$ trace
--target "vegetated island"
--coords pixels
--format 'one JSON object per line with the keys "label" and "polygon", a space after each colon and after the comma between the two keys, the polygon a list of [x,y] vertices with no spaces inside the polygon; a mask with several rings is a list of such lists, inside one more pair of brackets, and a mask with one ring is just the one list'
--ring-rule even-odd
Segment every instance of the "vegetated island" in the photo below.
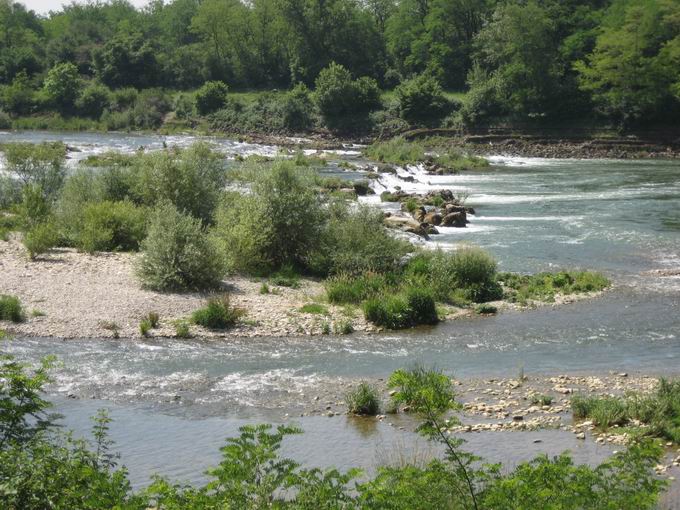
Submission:
{"label": "vegetated island", "polygon": [[[149,153],[106,154],[84,160],[75,171],[67,173],[64,164],[66,149],[62,144],[17,144],[2,145],[8,173],[2,177],[3,195],[0,292],[4,304],[3,327],[17,334],[60,337],[141,336],[187,336],[348,334],[356,330],[403,329],[469,314],[488,315],[502,308],[562,302],[599,293],[610,284],[604,276],[584,270],[530,276],[499,273],[492,256],[480,249],[467,245],[453,252],[417,248],[404,235],[428,236],[438,223],[465,228],[468,209],[447,189],[422,197],[394,193],[382,199],[401,200],[407,226],[395,221],[395,216],[356,201],[358,195],[371,193],[370,181],[348,182],[318,174],[313,165],[325,163],[299,153],[287,158],[250,157],[225,167],[224,157],[202,142],[186,149],[171,148]],[[411,151],[410,161],[439,171],[462,171],[462,167],[487,164],[481,159],[450,153],[425,154],[419,146],[401,144],[368,148],[367,154],[380,150],[382,160],[404,160],[403,150]]]}

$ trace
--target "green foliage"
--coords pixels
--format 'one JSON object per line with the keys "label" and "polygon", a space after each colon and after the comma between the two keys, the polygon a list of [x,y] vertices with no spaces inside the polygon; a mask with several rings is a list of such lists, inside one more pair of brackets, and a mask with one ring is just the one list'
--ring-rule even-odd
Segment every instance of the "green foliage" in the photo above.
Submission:
{"label": "green foliage", "polygon": [[676,443],[680,442],[680,381],[661,378],[655,392],[651,394],[630,393],[622,397],[584,397],[578,395],[572,398],[571,406],[574,417],[578,419],[590,419],[599,427],[606,429],[615,425],[627,425],[634,419],[646,425],[642,433],[655,437],[659,437]]}
{"label": "green foliage", "polygon": [[302,131],[308,129],[313,123],[313,118],[314,108],[308,88],[303,83],[299,83],[290,91],[284,96],[282,107],[282,122],[284,127],[290,130],[297,131]]}
{"label": "green foliage", "polygon": [[128,115],[132,126],[144,129],[154,129],[160,127],[164,120],[165,114],[169,112],[171,107],[171,103],[169,98],[164,91],[157,89],[145,89],[139,93],[134,106]]}
{"label": "green foliage", "polygon": [[39,188],[46,197],[54,197],[61,187],[65,178],[66,170],[64,164],[66,149],[65,145],[60,142],[35,144],[27,143],[8,143],[0,145],[0,150],[4,153],[6,164],[6,171],[14,174],[23,185],[33,185]]}
{"label": "green foliage", "polygon": [[368,273],[356,276],[342,273],[327,279],[324,283],[327,297],[330,302],[336,304],[358,304],[367,299],[378,295],[388,288],[389,284],[387,278],[383,275],[372,273]]}
{"label": "green foliage", "polygon": [[396,164],[414,164],[425,159],[425,148],[421,143],[407,141],[399,136],[386,141],[375,142],[369,146],[364,150],[365,154],[370,158],[377,161]]}
{"label": "green foliage", "polygon": [[59,241],[59,234],[56,226],[53,222],[49,222],[37,223],[25,232],[23,237],[22,242],[27,251],[30,258],[34,259],[58,245]]}
{"label": "green foliage", "polygon": [[332,63],[321,71],[315,81],[314,101],[323,117],[330,126],[339,126],[345,118],[353,114],[365,114],[377,108],[380,103],[380,93],[376,82],[370,78],[364,77],[353,81],[350,71],[338,63]]}
{"label": "green foliage", "polygon": [[2,103],[3,109],[12,114],[21,115],[30,113],[36,107],[36,94],[25,71],[21,70],[13,78],[10,85],[5,86],[0,89],[0,102]]}
{"label": "green foliage", "polygon": [[267,274],[287,266],[303,269],[309,265],[309,256],[317,250],[326,214],[319,197],[311,188],[311,173],[301,169],[289,161],[277,161],[270,167],[256,164],[257,176],[250,195],[229,194],[223,201],[217,216],[216,234],[223,243],[231,267],[237,270],[257,274]]}
{"label": "green foliage", "polygon": [[307,303],[300,308],[301,313],[314,314],[327,315],[328,311],[327,307],[318,303]]}
{"label": "green foliage", "polygon": [[147,319],[143,319],[140,323],[139,326],[140,334],[145,337],[148,336],[149,333],[152,328],[151,322]]}
{"label": "green foliage", "polygon": [[645,0],[637,0],[626,2],[613,2],[607,11],[592,53],[574,64],[579,73],[581,88],[590,94],[601,111],[625,124],[629,124],[648,116],[669,118],[668,114],[677,110],[677,85],[680,81],[680,73],[677,66],[680,58],[680,32],[677,25],[678,7],[674,2],[652,2]]}
{"label": "green foliage", "polygon": [[423,324],[430,325],[435,324],[439,321],[434,299],[429,290],[412,287],[402,293],[379,296],[368,299],[363,305],[364,314],[367,320],[379,326],[383,326],[389,329],[401,329]]}
{"label": "green foliage", "polygon": [[535,395],[531,400],[532,405],[548,406],[552,405],[553,401],[553,397],[546,395]]}
{"label": "green foliage", "polygon": [[291,288],[295,289],[300,287],[300,276],[291,265],[286,265],[271,275],[270,281],[273,285]]}
{"label": "green foliage", "polygon": [[196,103],[196,108],[199,114],[204,115],[214,112],[222,108],[226,105],[227,101],[228,88],[226,84],[220,81],[209,81],[204,84],[196,93],[195,99]]}
{"label": "green foliage", "polygon": [[498,311],[497,307],[495,306],[484,303],[480,304],[475,307],[475,312],[480,315],[492,315],[497,313]]}
{"label": "green foliage", "polygon": [[130,176],[132,197],[141,204],[152,206],[164,201],[170,201],[181,211],[199,218],[206,224],[212,222],[214,211],[225,183],[225,172],[219,157],[207,143],[197,143],[187,149],[178,151],[168,150],[136,155],[131,162]]}
{"label": "green foliage", "polygon": [[81,210],[80,216],[76,219],[77,223],[66,227],[73,233],[75,246],[79,249],[88,253],[93,253],[97,251],[135,251],[139,249],[140,245],[146,234],[146,225],[148,212],[146,208],[139,207],[128,201],[103,201],[86,203]]}
{"label": "green foliage", "polygon": [[[48,374],[53,364],[53,358],[44,359],[39,366],[32,370],[26,365],[15,360],[12,356],[0,355],[0,452],[4,452],[6,448],[12,444],[26,444],[46,429],[51,426],[53,417],[47,411],[51,405],[41,395],[44,385],[49,382]],[[7,309],[4,305],[8,296],[1,296],[0,301],[0,318],[5,319],[5,313]]]}
{"label": "green foliage", "polygon": [[48,100],[58,108],[62,110],[68,110],[72,108],[79,93],[81,85],[78,70],[74,64],[68,62],[57,64],[49,70],[44,82],[43,89]]}
{"label": "green foliage", "polygon": [[83,115],[95,119],[99,119],[104,111],[110,106],[111,100],[111,91],[104,85],[95,82],[91,82],[81,92],[75,103],[76,109]]}
{"label": "green foliage", "polygon": [[506,288],[506,298],[524,305],[531,300],[552,302],[557,295],[565,295],[601,291],[608,287],[611,283],[606,277],[599,273],[588,271],[563,271],[556,273],[541,273],[534,275],[522,275],[511,273],[500,273],[497,278]]}
{"label": "green foliage", "polygon": [[175,322],[174,326],[175,328],[175,337],[180,338],[186,339],[191,338],[190,326],[187,321],[180,320]]}
{"label": "green foliage", "polygon": [[396,89],[396,95],[399,106],[400,115],[408,121],[414,123],[435,121],[448,113],[449,104],[440,85],[435,78],[429,75],[423,74],[401,83]]}
{"label": "green foliage", "polygon": [[500,299],[502,295],[502,289],[496,280],[496,263],[488,253],[478,248],[470,247],[465,247],[453,252],[444,252],[440,250],[430,253],[422,253],[410,261],[406,271],[416,281],[424,282],[432,291],[436,299],[441,301],[462,303],[469,301],[480,303]]}
{"label": "green foliage", "polygon": [[212,241],[202,227],[200,221],[180,212],[171,203],[161,203],[154,212],[149,225],[147,238],[142,242],[142,255],[136,268],[138,277],[144,286],[158,291],[172,291],[195,290],[218,287],[225,272],[224,262]]}
{"label": "green foliage", "polygon": [[146,319],[149,323],[152,329],[153,328],[154,329],[158,327],[160,319],[160,317],[158,313],[152,311],[147,314]]}
{"label": "green foliage", "polygon": [[197,310],[192,315],[192,323],[211,329],[226,329],[236,324],[238,320],[244,313],[242,309],[233,307],[230,303],[230,299],[228,293],[217,297],[209,298],[205,307]]}
{"label": "green foliage", "polygon": [[412,249],[409,243],[392,237],[384,227],[382,212],[373,208],[362,206],[351,208],[344,204],[335,204],[331,209],[330,218],[323,232],[321,247],[314,257],[312,265],[315,272],[323,274],[344,274],[359,275],[368,272],[386,273],[397,269],[400,259]]}
{"label": "green foliage", "polygon": [[633,444],[626,452],[619,453],[595,468],[574,465],[572,460],[564,454],[549,460],[548,456],[540,456],[530,462],[522,463],[508,476],[497,479],[485,492],[482,500],[484,508],[558,508],[568,510],[586,510],[613,509],[632,510],[657,508],[658,496],[667,483],[650,475],[656,459],[661,454],[661,448],[650,443]]}
{"label": "green foliage", "polygon": [[337,335],[346,335],[354,333],[354,328],[350,320],[343,319],[333,323],[333,333]]}
{"label": "green foliage", "polygon": [[[420,163],[435,164],[439,172],[454,173],[461,171],[487,167],[489,162],[483,158],[467,155],[441,145],[441,140],[431,140],[427,143],[430,154],[426,150],[426,143],[417,141],[408,141],[401,137],[396,137],[386,141],[376,141],[363,151],[369,158],[377,161],[399,165],[414,165]],[[385,191],[385,197],[382,201],[398,201],[397,198]]]}
{"label": "green foliage", "polygon": [[16,296],[6,295],[0,295],[0,320],[13,322],[17,323],[25,321],[25,315],[20,300]]}
{"label": "green foliage", "polygon": [[350,414],[370,416],[374,416],[380,413],[380,396],[375,388],[365,382],[361,382],[357,387],[349,391],[345,397],[345,402]]}

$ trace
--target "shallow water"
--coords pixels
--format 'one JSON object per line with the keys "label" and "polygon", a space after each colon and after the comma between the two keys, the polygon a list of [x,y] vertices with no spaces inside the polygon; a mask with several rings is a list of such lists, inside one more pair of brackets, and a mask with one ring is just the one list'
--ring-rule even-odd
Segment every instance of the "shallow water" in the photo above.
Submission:
{"label": "shallow water", "polygon": [[[598,299],[522,312],[506,312],[496,317],[462,319],[426,329],[368,336],[237,340],[226,342],[160,340],[126,341],[17,339],[2,348],[28,360],[55,353],[62,362],[52,389],[69,424],[82,433],[90,424],[86,418],[102,405],[113,405],[114,435],[136,483],[143,483],[153,471],[195,480],[206,465],[215,462],[222,440],[244,422],[279,421],[301,409],[306,392],[319,391],[342,395],[343,384],[358,378],[383,378],[393,370],[416,361],[435,364],[456,376],[515,375],[521,366],[527,374],[540,373],[621,371],[678,374],[680,365],[680,278],[663,278],[647,274],[648,270],[680,267],[680,164],[676,161],[555,160],[496,157],[489,169],[452,176],[428,176],[415,169],[399,171],[417,178],[413,184],[385,174],[378,184],[412,191],[443,187],[468,194],[467,204],[477,209],[467,229],[444,229],[432,241],[448,249],[460,242],[470,242],[491,250],[504,270],[527,272],[565,268],[590,268],[605,272],[616,285]],[[290,454],[318,465],[375,467],[379,444],[414,436],[382,423],[369,433],[342,417],[300,419],[309,437],[291,439]],[[38,133],[0,134],[0,140],[61,140],[78,149],[77,158],[111,149],[161,148],[163,143],[185,146],[197,137]],[[524,433],[474,435],[470,445],[481,454],[513,463],[543,448],[583,448],[582,461],[595,461],[607,452],[595,452],[591,443],[575,445],[570,436],[551,436],[536,446]],[[276,153],[276,148],[211,138],[225,153]],[[327,170],[354,179],[356,172],[344,173],[334,164]],[[359,161],[357,151],[334,156]],[[172,447],[181,449],[174,458]]]}

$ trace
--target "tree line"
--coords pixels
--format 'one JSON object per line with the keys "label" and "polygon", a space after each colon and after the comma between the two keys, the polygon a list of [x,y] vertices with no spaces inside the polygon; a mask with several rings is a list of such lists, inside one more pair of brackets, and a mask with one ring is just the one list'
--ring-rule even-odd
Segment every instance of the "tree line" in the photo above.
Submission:
{"label": "tree line", "polygon": [[100,84],[113,90],[132,87],[139,90],[155,87],[176,90],[192,90],[210,81],[221,81],[236,89],[288,89],[300,83],[313,86],[321,70],[336,62],[357,78],[369,77],[386,91],[415,76],[428,76],[447,90],[467,91],[462,119],[470,125],[498,118],[553,119],[594,114],[623,125],[672,121],[680,111],[680,2],[676,0],[253,0],[245,3],[238,0],[155,0],[138,10],[125,0],[71,4],[41,17],[20,3],[0,0],[0,108],[14,115],[26,114],[61,101],[76,102],[72,88],[61,86],[70,77]]}

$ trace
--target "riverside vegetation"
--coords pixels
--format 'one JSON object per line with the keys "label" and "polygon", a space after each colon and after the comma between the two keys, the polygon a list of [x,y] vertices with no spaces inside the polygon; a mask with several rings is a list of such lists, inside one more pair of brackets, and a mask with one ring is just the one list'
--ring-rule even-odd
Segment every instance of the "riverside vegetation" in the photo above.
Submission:
{"label": "riverside vegetation", "polygon": [[[610,283],[604,277],[590,272],[565,272],[527,276],[498,273],[494,259],[481,249],[469,246],[452,252],[422,250],[393,235],[385,225],[383,212],[354,202],[355,195],[337,194],[337,181],[319,176],[305,156],[269,161],[254,157],[230,166],[206,144],[200,142],[185,150],[173,149],[130,155],[107,154],[87,161],[68,176],[64,166],[64,147],[60,144],[6,144],[0,148],[6,154],[8,175],[1,179],[4,228],[19,230],[29,258],[36,259],[57,246],[73,247],[84,252],[115,251],[140,251],[135,270],[141,286],[160,292],[223,291],[223,279],[228,273],[268,279],[273,286],[298,287],[300,275],[324,279],[325,299],[331,304],[361,308],[367,320],[380,327],[397,329],[437,323],[446,312],[440,305],[467,308],[476,304],[505,299],[525,305],[535,301],[553,301],[556,295],[600,291]],[[243,315],[224,298],[210,301],[207,308],[194,314],[193,322],[210,328],[231,326]],[[308,307],[304,313],[323,313],[323,308]],[[249,192],[228,191],[236,186],[246,187]],[[266,280],[259,292],[269,293]]]}
{"label": "riverside vegetation", "polygon": [[333,0],[319,4],[311,0],[260,0],[256,2],[175,0],[141,10],[124,1],[70,5],[41,17],[20,3],[2,0],[0,11],[0,97],[0,129],[184,129],[194,127],[239,133],[351,132],[382,136],[420,127],[532,126],[539,127],[570,126],[631,129],[674,125],[680,106],[680,29],[677,22],[680,7],[674,0],[557,0],[454,2],[443,0],[424,2],[414,0],[355,2],[351,0]]}
{"label": "riverside vegetation", "polygon": [[125,468],[118,466],[107,431],[111,420],[103,409],[94,419],[93,441],[77,440],[57,427],[57,418],[49,414],[50,405],[41,394],[54,360],[47,359],[38,367],[25,366],[10,356],[1,356],[0,367],[0,503],[9,510],[45,509],[45,501],[55,510],[116,508],[125,509],[174,509],[237,508],[345,509],[428,510],[433,508],[476,509],[512,509],[533,508],[642,510],[654,508],[667,483],[655,477],[654,468],[663,450],[650,440],[637,441],[599,466],[574,465],[567,453],[551,459],[542,455],[507,472],[498,464],[489,465],[463,449],[463,441],[443,431],[458,422],[454,412],[459,408],[450,378],[438,371],[418,367],[398,370],[388,378],[394,407],[405,407],[422,420],[417,432],[441,446],[441,454],[427,463],[380,467],[374,477],[359,479],[361,472],[355,468],[346,472],[304,468],[294,461],[280,456],[279,451],[286,436],[303,433],[295,426],[248,425],[241,428],[239,437],[226,440],[220,464],[206,472],[210,480],[203,486],[178,485],[158,476],[147,489],[132,491]]}

